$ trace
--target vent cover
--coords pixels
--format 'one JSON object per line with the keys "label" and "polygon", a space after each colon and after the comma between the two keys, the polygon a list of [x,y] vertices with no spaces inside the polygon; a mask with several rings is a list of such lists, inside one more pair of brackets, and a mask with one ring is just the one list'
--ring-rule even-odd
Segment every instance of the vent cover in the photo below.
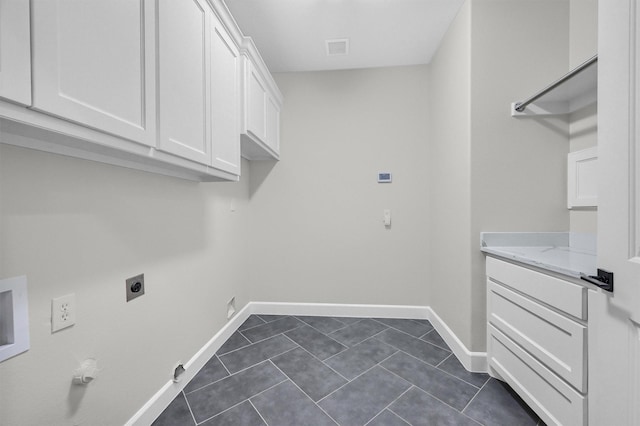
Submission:
{"label": "vent cover", "polygon": [[349,53],[349,39],[334,39],[330,40],[326,40],[326,46],[327,56],[331,56],[346,55]]}

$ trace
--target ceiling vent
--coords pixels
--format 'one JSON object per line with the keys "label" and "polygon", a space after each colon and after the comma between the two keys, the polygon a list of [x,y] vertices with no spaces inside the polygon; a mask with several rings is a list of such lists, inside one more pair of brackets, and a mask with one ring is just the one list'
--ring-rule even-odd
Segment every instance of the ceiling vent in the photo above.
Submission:
{"label": "ceiling vent", "polygon": [[326,40],[326,46],[327,56],[332,56],[347,55],[349,52],[349,39],[334,39],[330,40]]}

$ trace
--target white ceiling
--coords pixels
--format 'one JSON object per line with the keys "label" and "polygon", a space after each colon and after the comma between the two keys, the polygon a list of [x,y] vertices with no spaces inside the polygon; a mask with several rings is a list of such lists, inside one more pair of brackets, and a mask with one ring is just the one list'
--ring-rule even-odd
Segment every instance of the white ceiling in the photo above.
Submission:
{"label": "white ceiling", "polygon": [[[347,69],[425,64],[430,61],[447,29],[464,0],[224,0],[245,35],[251,36],[270,70],[276,72]],[[327,57],[325,40],[349,38],[349,55]]]}

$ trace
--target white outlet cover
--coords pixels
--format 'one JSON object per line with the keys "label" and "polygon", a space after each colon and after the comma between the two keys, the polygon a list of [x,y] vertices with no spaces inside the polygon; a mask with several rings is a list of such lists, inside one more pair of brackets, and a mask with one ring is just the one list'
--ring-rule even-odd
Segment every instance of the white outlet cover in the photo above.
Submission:
{"label": "white outlet cover", "polygon": [[52,299],[52,313],[51,317],[52,333],[74,325],[76,321],[76,298],[74,293],[71,294]]}

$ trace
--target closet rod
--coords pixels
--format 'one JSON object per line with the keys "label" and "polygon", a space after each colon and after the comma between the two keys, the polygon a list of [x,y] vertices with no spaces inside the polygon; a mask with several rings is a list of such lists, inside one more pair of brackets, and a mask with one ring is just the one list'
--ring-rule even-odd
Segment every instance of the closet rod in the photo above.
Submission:
{"label": "closet rod", "polygon": [[565,82],[586,69],[593,64],[597,62],[598,58],[597,54],[571,71],[570,72],[539,92],[530,97],[524,101],[516,103],[514,109],[518,112],[523,112],[527,106],[564,83]]}

